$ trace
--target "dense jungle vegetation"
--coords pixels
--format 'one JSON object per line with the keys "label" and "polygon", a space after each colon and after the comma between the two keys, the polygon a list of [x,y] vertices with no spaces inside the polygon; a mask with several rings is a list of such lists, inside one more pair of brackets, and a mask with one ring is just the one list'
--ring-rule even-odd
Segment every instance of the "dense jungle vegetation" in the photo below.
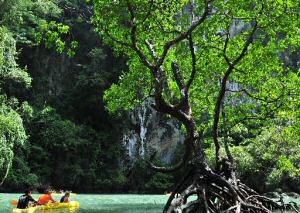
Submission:
{"label": "dense jungle vegetation", "polygon": [[[173,185],[184,175],[185,170],[168,173],[157,173],[149,168],[149,162],[141,157],[130,170],[124,161],[125,151],[121,143],[122,127],[126,112],[141,104],[145,97],[158,95],[149,93],[155,88],[151,74],[145,71],[145,62],[139,61],[140,54],[122,44],[130,41],[130,16],[123,11],[128,5],[114,1],[58,0],[0,0],[0,191],[20,191],[27,187],[42,188],[48,186],[58,189],[68,189],[78,192],[116,193],[121,192],[162,193],[172,189]],[[228,87],[219,109],[220,121],[217,128],[213,119],[216,113],[215,101],[219,96],[226,59],[238,58],[243,40],[252,34],[247,28],[232,40],[221,35],[232,19],[224,20],[224,24],[218,19],[212,18],[195,32],[206,34],[207,38],[187,36],[185,41],[176,45],[160,64],[165,71],[163,79],[167,81],[168,89],[164,88],[161,94],[168,104],[180,102],[183,95],[180,86],[180,77],[171,71],[177,66],[187,70],[199,69],[203,75],[196,75],[190,94],[196,124],[209,165],[216,167],[215,142],[229,145],[220,147],[220,153],[226,156],[228,146],[235,158],[238,177],[245,183],[260,192],[278,190],[300,192],[300,131],[299,12],[297,2],[276,0],[278,9],[270,10],[270,16],[275,15],[278,23],[271,26],[267,17],[260,17],[264,26],[256,36],[258,43],[254,42],[247,55],[230,79],[233,87]],[[150,6],[152,1],[133,1],[137,19],[150,18],[138,30],[137,44],[152,64],[158,59],[150,55],[152,47],[159,55],[164,52],[163,44],[186,29],[190,20],[188,15],[174,18],[182,8],[188,8],[188,1],[171,1],[161,8],[162,0]],[[244,7],[255,7],[242,0],[239,7],[229,2],[228,8],[215,5],[228,12],[229,16],[249,16]],[[189,48],[192,42],[206,50],[190,54]],[[174,152],[174,164],[182,156],[185,144]],[[191,73],[186,72],[182,78],[188,80]],[[195,57],[203,59],[196,67]],[[142,34],[142,27],[152,29]],[[284,19],[287,11],[292,11],[288,18]],[[243,87],[234,88],[234,82]],[[223,56],[222,51],[227,51],[228,56]],[[255,8],[255,14],[260,14],[259,9]],[[281,11],[280,7],[287,7],[286,11]],[[160,15],[154,17],[152,11]],[[164,164],[156,159],[158,165]],[[108,28],[104,30],[106,20]],[[147,44],[147,36],[151,38]],[[211,71],[205,73],[204,68]],[[182,127],[184,133],[189,132]],[[121,41],[116,42],[112,37]]]}

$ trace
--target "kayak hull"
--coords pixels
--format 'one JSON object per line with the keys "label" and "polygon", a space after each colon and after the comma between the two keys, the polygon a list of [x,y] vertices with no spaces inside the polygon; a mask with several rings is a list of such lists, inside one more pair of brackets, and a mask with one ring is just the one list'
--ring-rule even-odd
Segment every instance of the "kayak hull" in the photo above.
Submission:
{"label": "kayak hull", "polygon": [[51,203],[46,205],[42,205],[40,209],[42,210],[51,209],[69,208],[73,208],[78,207],[80,206],[79,202],[75,201],[72,201],[68,203]]}
{"label": "kayak hull", "polygon": [[34,213],[39,211],[55,209],[70,208],[74,209],[79,208],[80,204],[80,203],[76,201],[72,201],[68,203],[52,203],[45,205],[32,207],[24,209],[20,209],[16,208],[13,209],[13,213]]}
{"label": "kayak hull", "polygon": [[34,206],[36,207],[25,208],[27,209],[22,209],[14,208],[12,212],[15,213],[32,213],[36,212],[39,208],[39,206]]}

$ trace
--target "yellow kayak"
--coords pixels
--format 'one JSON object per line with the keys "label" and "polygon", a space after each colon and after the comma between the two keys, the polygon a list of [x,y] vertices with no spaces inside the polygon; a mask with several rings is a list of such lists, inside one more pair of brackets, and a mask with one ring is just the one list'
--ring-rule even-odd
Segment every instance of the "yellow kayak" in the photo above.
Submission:
{"label": "yellow kayak", "polygon": [[41,207],[39,206],[34,206],[36,207],[25,208],[27,209],[22,209],[14,208],[12,212],[15,213],[34,213]]}
{"label": "yellow kayak", "polygon": [[68,203],[52,203],[45,205],[37,206],[24,209],[20,209],[16,208],[13,209],[13,213],[33,213],[45,210],[57,209],[66,208],[75,208],[73,209],[79,208],[80,204],[78,201],[72,201]]}
{"label": "yellow kayak", "polygon": [[40,208],[41,210],[52,209],[68,208],[70,208],[79,207],[80,205],[81,204],[77,201],[72,201],[68,203],[51,203],[46,205],[42,205]]}

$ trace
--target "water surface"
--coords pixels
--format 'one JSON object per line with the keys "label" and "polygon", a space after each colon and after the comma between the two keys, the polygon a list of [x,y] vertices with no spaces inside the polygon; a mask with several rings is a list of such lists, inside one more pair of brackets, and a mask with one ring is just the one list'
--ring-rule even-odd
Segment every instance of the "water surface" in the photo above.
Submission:
{"label": "water surface", "polygon": [[[80,213],[158,213],[162,212],[163,207],[167,200],[168,196],[164,195],[145,195],[129,194],[115,195],[117,194],[109,195],[91,195],[85,194],[83,195],[77,195],[71,196],[71,200],[78,201],[80,202],[80,208],[75,211],[67,209],[52,210],[46,212],[57,213],[69,213],[73,212]],[[11,212],[13,208],[10,204],[10,200],[17,199],[21,194],[8,194],[2,193],[0,196],[0,213]],[[60,195],[55,195],[52,197],[56,200],[60,199]],[[33,196],[36,200],[39,196],[39,194],[33,194]]]}
{"label": "water surface", "polygon": [[[75,210],[65,209],[51,210],[43,211],[43,213],[161,213],[164,205],[169,197],[165,195],[149,195],[127,194],[118,195],[114,194],[100,194],[95,195],[83,194],[76,195],[70,197],[72,200],[80,202],[80,208]],[[0,213],[11,213],[13,208],[10,204],[10,200],[17,199],[21,194],[14,194],[0,193]],[[284,202],[295,201],[300,207],[300,199],[296,200],[289,197],[284,197]],[[54,195],[53,198],[58,201],[60,199],[60,195]],[[39,196],[39,194],[33,194],[33,196],[36,200]]]}

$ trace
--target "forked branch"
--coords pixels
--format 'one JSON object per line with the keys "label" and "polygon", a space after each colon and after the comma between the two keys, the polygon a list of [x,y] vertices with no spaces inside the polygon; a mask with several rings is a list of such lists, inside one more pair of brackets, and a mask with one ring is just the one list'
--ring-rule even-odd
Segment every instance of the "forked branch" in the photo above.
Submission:
{"label": "forked branch", "polygon": [[[253,41],[254,35],[257,29],[257,22],[256,20],[248,38],[245,43],[241,52],[236,59],[232,62],[228,61],[228,66],[227,70],[222,78],[219,93],[216,102],[214,111],[213,132],[213,139],[215,147],[216,163],[216,170],[220,170],[221,160],[220,145],[218,139],[218,128],[220,113],[220,111],[222,103],[226,90],[226,85],[230,75],[234,69],[237,64],[243,59],[247,52],[248,48]],[[226,48],[228,47],[229,39],[228,41],[228,36],[225,41],[224,50],[225,58],[226,54]]]}

